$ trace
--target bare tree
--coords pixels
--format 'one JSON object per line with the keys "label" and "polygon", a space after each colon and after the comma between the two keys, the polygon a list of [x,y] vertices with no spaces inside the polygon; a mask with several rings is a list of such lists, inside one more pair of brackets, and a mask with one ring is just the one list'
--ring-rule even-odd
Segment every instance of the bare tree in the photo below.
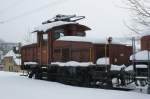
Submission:
{"label": "bare tree", "polygon": [[23,38],[23,40],[25,44],[29,44],[32,43],[32,34],[29,26],[27,26],[27,29],[25,30],[27,30]]}
{"label": "bare tree", "polygon": [[32,39],[31,37],[31,33],[29,32],[27,32],[24,37],[24,40],[25,44],[28,44],[32,42],[31,38]]}
{"label": "bare tree", "polygon": [[133,22],[135,23],[137,23],[131,26],[126,25],[129,29],[137,33],[139,33],[139,31],[141,31],[146,28],[150,28],[150,0],[125,0],[125,2],[127,6],[126,8],[130,10],[131,11],[133,16],[132,17]]}

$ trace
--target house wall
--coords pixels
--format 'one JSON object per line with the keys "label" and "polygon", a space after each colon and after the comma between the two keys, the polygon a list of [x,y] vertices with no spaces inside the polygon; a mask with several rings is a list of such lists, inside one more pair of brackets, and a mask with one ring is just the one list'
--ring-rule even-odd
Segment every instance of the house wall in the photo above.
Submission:
{"label": "house wall", "polygon": [[16,65],[12,57],[5,57],[3,60],[3,67],[4,65],[3,69],[4,71],[17,72],[20,70],[20,66]]}

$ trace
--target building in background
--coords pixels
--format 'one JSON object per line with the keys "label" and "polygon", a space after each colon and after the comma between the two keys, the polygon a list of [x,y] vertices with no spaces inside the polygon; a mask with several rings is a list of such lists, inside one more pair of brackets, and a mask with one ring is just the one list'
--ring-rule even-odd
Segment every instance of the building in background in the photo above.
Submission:
{"label": "building in background", "polygon": [[17,72],[21,71],[20,70],[20,67],[21,63],[20,54],[14,52],[14,50],[10,50],[4,57],[2,63],[4,67],[3,68],[4,71]]}
{"label": "building in background", "polygon": [[0,50],[0,65],[3,57],[3,51]]}
{"label": "building in background", "polygon": [[[19,49],[21,45],[20,43],[12,43],[4,42],[4,41],[0,39],[0,64],[2,64],[2,62],[3,56],[7,54],[10,50],[14,50],[15,52],[18,51],[19,51]],[[17,48],[17,49],[16,50],[16,48]],[[17,52],[17,53],[18,53],[19,52]]]}

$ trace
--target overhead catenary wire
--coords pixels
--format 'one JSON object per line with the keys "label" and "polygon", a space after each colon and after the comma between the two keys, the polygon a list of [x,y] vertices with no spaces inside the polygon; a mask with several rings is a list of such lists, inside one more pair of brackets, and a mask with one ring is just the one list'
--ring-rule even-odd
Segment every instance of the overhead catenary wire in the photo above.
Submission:
{"label": "overhead catenary wire", "polygon": [[40,11],[49,7],[51,7],[64,3],[66,1],[70,1],[68,0],[57,0],[52,2],[51,2],[38,8],[34,9],[30,11],[25,12],[21,14],[10,18],[0,22],[1,23],[5,23],[16,20],[20,18],[22,18],[26,16],[30,15],[34,13],[40,12]]}
{"label": "overhead catenary wire", "polygon": [[7,10],[11,10],[15,7],[22,3],[24,3],[22,2],[27,0],[17,0],[14,2],[2,9],[0,9],[0,14],[4,14],[5,13],[9,11]]}

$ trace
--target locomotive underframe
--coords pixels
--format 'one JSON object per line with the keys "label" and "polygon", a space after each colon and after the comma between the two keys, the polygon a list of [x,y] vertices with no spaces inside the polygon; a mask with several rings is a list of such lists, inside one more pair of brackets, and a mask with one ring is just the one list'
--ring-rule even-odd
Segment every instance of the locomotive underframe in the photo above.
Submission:
{"label": "locomotive underframe", "polygon": [[[64,84],[77,86],[88,87],[104,88],[109,89],[113,89],[114,87],[124,86],[127,84],[126,81],[126,80],[130,81],[129,80],[124,72],[120,71],[110,71],[110,65],[91,65],[86,67],[76,66],[77,67],[69,66],[61,66],[53,64],[49,65],[42,65],[44,66],[38,65],[27,65],[23,68],[27,68],[25,69],[28,70],[29,74],[29,78],[35,77],[35,79],[42,79],[50,81],[59,82]],[[121,81],[122,82],[116,82],[118,83],[114,84],[118,86],[114,86],[112,79],[114,79],[115,78]],[[133,81],[133,79],[130,78],[131,81]]]}

